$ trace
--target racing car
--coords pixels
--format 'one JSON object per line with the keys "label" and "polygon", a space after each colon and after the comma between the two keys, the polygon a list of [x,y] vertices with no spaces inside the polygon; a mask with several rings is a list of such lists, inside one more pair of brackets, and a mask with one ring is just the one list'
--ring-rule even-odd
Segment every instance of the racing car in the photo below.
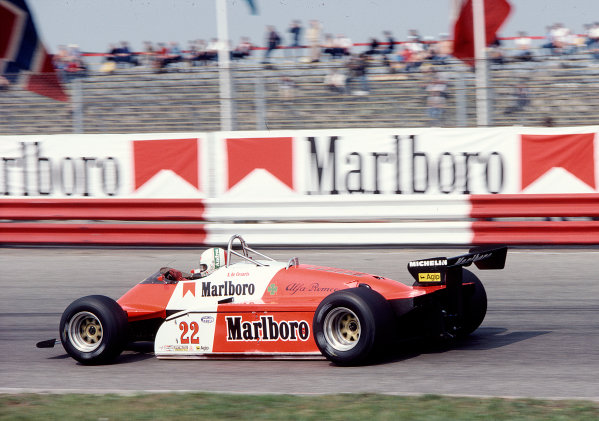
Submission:
{"label": "racing car", "polygon": [[62,314],[59,330],[60,338],[39,342],[37,347],[51,347],[60,342],[71,357],[83,364],[99,364],[111,362],[133,341],[153,341],[156,358],[215,358],[244,357],[295,358],[323,356],[337,365],[357,365],[374,361],[403,340],[417,336],[452,339],[467,336],[478,328],[486,315],[487,299],[483,285],[473,273],[463,268],[473,264],[480,269],[503,269],[508,247],[502,246],[472,248],[469,253],[450,258],[440,257],[410,261],[406,268],[415,280],[411,286],[385,277],[349,270],[300,263],[295,256],[286,261],[277,261],[249,247],[241,236],[235,235],[229,239],[227,249],[213,248],[202,253],[199,269],[187,273],[165,266],[138,284],[116,301],[103,295],[91,295],[75,300]]}

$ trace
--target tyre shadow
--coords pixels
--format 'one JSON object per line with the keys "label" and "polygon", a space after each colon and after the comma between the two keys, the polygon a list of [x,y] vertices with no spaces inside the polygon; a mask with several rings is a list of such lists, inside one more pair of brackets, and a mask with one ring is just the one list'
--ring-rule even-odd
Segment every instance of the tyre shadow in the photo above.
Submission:
{"label": "tyre shadow", "polygon": [[397,350],[390,353],[374,364],[381,364],[397,362],[414,358],[423,354],[427,354],[444,353],[453,350],[471,350],[475,351],[496,349],[546,334],[551,333],[551,331],[524,331],[510,332],[506,334],[508,330],[504,328],[484,327],[478,329],[466,338],[446,340],[441,341],[422,338],[401,342],[397,346]]}
{"label": "tyre shadow", "polygon": [[[154,349],[153,342],[136,342],[127,345],[122,353],[114,361],[101,365],[127,364],[154,358]],[[72,358],[68,353],[61,354],[46,358],[52,360],[59,360]],[[77,365],[85,365],[73,360]]]}

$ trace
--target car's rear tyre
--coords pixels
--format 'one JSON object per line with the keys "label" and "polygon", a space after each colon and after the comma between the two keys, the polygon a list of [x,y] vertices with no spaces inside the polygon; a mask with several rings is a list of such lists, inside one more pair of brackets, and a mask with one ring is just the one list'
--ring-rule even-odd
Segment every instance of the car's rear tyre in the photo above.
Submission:
{"label": "car's rear tyre", "polygon": [[84,364],[101,364],[109,362],[116,358],[123,350],[127,340],[127,315],[117,302],[107,296],[93,295],[80,298],[69,305],[62,315],[60,323],[60,337],[64,348],[71,357]]}
{"label": "car's rear tyre", "polygon": [[482,323],[486,315],[487,307],[487,297],[485,289],[478,277],[468,270],[463,269],[463,284],[472,284],[470,285],[464,285],[464,292],[462,300],[463,310],[462,325],[457,332],[458,337],[463,337],[467,336],[476,330]]}
{"label": "car's rear tyre", "polygon": [[322,354],[333,363],[340,365],[355,365],[369,362],[384,352],[387,346],[394,338],[394,319],[392,310],[386,299],[379,293],[369,288],[363,287],[358,287],[335,292],[324,298],[317,308],[313,320],[313,330],[316,343]]}

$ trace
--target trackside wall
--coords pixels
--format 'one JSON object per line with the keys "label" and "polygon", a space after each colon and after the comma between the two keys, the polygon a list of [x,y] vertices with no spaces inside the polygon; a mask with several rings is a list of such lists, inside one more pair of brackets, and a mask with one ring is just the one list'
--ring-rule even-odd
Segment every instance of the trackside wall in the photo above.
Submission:
{"label": "trackside wall", "polygon": [[599,243],[599,213],[597,126],[563,128],[387,129],[343,129],[290,131],[214,132],[98,135],[0,136],[0,243],[152,244],[175,245],[223,244],[232,233],[242,234],[253,244],[273,245],[452,244],[495,243],[538,244]]}

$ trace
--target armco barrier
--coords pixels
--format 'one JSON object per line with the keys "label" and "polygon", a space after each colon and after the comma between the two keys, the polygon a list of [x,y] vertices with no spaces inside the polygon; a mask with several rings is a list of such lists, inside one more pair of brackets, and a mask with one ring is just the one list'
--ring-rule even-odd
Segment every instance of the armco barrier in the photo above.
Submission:
{"label": "armco barrier", "polygon": [[[466,195],[310,196],[260,200],[224,199],[0,199],[0,208],[0,235],[0,244],[68,244],[163,245],[223,245],[232,234],[240,234],[255,245],[326,245],[479,244],[496,243],[519,244],[599,244],[599,222],[592,219],[599,217],[599,194],[523,195]],[[576,221],[544,220],[551,217],[576,217],[586,219]]]}
{"label": "armco barrier", "polygon": [[599,244],[599,221],[484,221],[478,222],[474,221],[472,225],[473,236],[472,243],[477,244],[495,244],[499,243],[510,244]]}
{"label": "armco barrier", "polygon": [[203,201],[199,199],[1,199],[0,204],[0,219],[15,220],[114,220],[137,221],[199,221],[203,219],[204,208]]}
{"label": "armco barrier", "polygon": [[501,195],[471,195],[469,199],[471,206],[470,217],[475,218],[500,218],[523,217],[599,217],[599,194],[554,194],[550,195],[538,194],[534,195],[522,194],[503,194]]}

